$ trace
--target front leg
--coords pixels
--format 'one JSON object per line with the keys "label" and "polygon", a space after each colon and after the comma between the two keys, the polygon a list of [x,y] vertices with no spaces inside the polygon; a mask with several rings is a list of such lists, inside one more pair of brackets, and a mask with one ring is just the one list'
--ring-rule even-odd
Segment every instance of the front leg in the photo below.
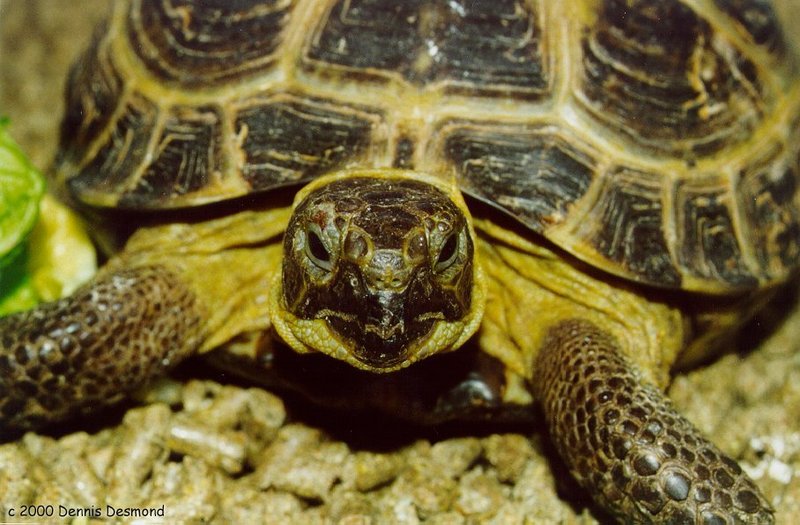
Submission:
{"label": "front leg", "polygon": [[607,333],[590,322],[575,320],[560,323],[551,330],[537,359],[533,388],[542,405],[553,441],[574,477],[589,491],[597,502],[623,522],[728,524],[737,523],[773,523],[772,510],[756,486],[735,462],[702,436],[696,428],[676,411],[657,388],[640,380],[640,375],[620,352],[617,342]]}
{"label": "front leg", "polygon": [[201,319],[194,296],[174,274],[159,265],[109,273],[62,300],[42,305],[34,310],[0,318],[0,431],[15,431],[32,429],[79,414],[85,413],[118,401],[152,377],[161,373],[195,351],[201,341]]}

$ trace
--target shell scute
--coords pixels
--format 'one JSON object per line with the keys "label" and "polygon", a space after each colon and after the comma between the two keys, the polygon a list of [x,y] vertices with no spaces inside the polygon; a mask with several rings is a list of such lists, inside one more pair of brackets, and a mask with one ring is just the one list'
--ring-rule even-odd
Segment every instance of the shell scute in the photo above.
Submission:
{"label": "shell scute", "polygon": [[601,179],[602,185],[597,199],[576,236],[590,239],[594,247],[603,257],[615,262],[631,274],[648,281],[661,283],[666,286],[677,287],[681,285],[682,277],[675,264],[666,237],[664,191],[664,178],[659,174],[618,166],[607,171]]}
{"label": "shell scute", "polygon": [[333,104],[285,94],[279,94],[273,97],[256,98],[243,101],[236,112],[235,129],[242,138],[241,147],[244,157],[242,174],[254,192],[282,185],[310,179],[323,172],[345,167],[349,163],[361,158],[373,144],[375,129],[380,123],[380,114],[345,104]]}
{"label": "shell scute", "polygon": [[216,164],[225,157],[221,154],[220,115],[218,108],[205,106],[198,107],[177,106],[172,108],[159,130],[157,142],[149,150],[153,159],[138,176],[136,184],[122,195],[118,204],[120,207],[133,208],[151,206],[155,203],[178,201],[181,197],[206,187],[223,170]]}
{"label": "shell scute", "polygon": [[797,156],[786,158],[781,156],[780,148],[776,148],[768,155],[756,161],[741,175],[738,189],[748,234],[754,248],[755,256],[762,271],[769,276],[779,277],[786,273],[788,269],[795,267],[800,256],[800,211],[798,207],[798,187],[800,160]]}
{"label": "shell scute", "polygon": [[730,190],[726,189],[727,181],[698,179],[678,182],[675,192],[675,207],[679,214],[678,247],[678,261],[692,276],[713,282],[726,284],[734,288],[754,288],[758,283],[754,270],[747,265],[743,257],[741,239],[743,234],[734,225]]}
{"label": "shell scute", "polygon": [[202,86],[256,73],[272,66],[275,62],[293,3],[287,0],[247,0],[196,2],[185,0],[136,0],[131,3],[127,26],[128,37],[133,44],[133,48],[150,71],[163,80],[190,86]]}
{"label": "shell scute", "polygon": [[535,231],[543,232],[549,227],[563,221],[569,212],[570,206],[584,195],[591,183],[595,161],[588,152],[579,148],[576,142],[562,138],[563,132],[552,126],[543,125],[537,128],[508,126],[498,127],[457,124],[444,131],[444,155],[455,165],[460,184],[466,192],[509,212]]}
{"label": "shell scute", "polygon": [[116,121],[101,148],[86,166],[82,166],[80,171],[67,181],[71,193],[86,203],[101,206],[112,206],[117,204],[120,197],[126,192],[134,178],[132,174],[139,172],[146,157],[151,138],[156,129],[158,114],[157,106],[141,96],[133,95],[128,101],[121,115]]}
{"label": "shell scute", "polygon": [[530,4],[515,0],[496,0],[433,2],[426,0],[395,2],[391,0],[342,0],[335,3],[306,52],[307,61],[325,67],[336,66],[378,78],[400,77],[411,84],[443,83],[452,89],[524,94],[528,96],[545,93],[551,83],[543,51],[542,32],[538,15]]}
{"label": "shell scute", "polygon": [[634,142],[663,154],[687,157],[708,155],[749,137],[763,116],[762,100],[764,96],[753,63],[741,54],[732,43],[717,33],[689,7],[675,0],[605,1],[598,20],[582,39],[583,59],[580,83],[576,90],[577,100],[599,121],[629,136]]}
{"label": "shell scute", "polygon": [[97,52],[84,54],[71,69],[67,83],[66,104],[66,112],[62,121],[58,162],[77,164],[81,162],[93,140],[109,125],[119,102],[124,85],[123,81],[111,58],[109,49],[104,37],[107,30],[107,24],[101,24],[93,37],[92,46]]}

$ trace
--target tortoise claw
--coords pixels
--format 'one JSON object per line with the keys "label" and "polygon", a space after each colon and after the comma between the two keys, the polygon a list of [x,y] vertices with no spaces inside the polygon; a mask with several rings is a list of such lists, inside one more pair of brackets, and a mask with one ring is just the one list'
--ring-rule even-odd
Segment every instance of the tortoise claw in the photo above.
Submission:
{"label": "tortoise claw", "polygon": [[755,485],[736,462],[703,437],[693,425],[676,411],[657,388],[639,380],[640,374],[626,361],[614,339],[593,324],[583,321],[565,321],[552,329],[537,360],[534,389],[542,404],[553,441],[571,472],[600,505],[622,521],[642,523],[692,523],[715,524],[740,523],[773,523],[772,509]]}
{"label": "tortoise claw", "polygon": [[28,430],[81,413],[85,413],[121,400],[128,393],[195,350],[199,342],[200,328],[194,297],[174,275],[162,267],[142,267],[113,273],[91,283],[67,298],[0,319],[0,428],[5,432]]}

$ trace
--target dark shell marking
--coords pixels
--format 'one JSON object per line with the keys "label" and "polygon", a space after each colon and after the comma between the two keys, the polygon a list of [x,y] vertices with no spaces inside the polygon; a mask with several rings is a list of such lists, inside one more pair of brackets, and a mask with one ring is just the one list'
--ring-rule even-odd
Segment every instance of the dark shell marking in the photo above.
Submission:
{"label": "dark shell marking", "polygon": [[263,71],[273,65],[277,60],[284,29],[288,21],[292,3],[284,0],[223,0],[198,3],[187,0],[134,0],[131,5],[127,27],[127,35],[140,59],[159,77],[165,81],[200,87],[229,80],[236,80],[243,76]]}
{"label": "dark shell marking", "polygon": [[372,131],[378,116],[352,106],[339,105],[283,94],[268,98],[247,100],[239,107],[234,129],[246,131],[241,145],[247,159],[242,168],[242,175],[253,190],[273,188],[291,182],[307,180],[347,164],[350,160],[362,157],[369,148]]}
{"label": "dark shell marking", "polygon": [[763,115],[763,91],[754,65],[726,40],[714,34],[711,26],[687,6],[673,0],[611,0],[604,3],[598,22],[589,29],[583,40],[583,69],[578,98],[596,118],[648,148],[678,156],[707,155],[750,136]]}
{"label": "dark shell marking", "polygon": [[660,175],[617,167],[614,172],[608,174],[600,191],[600,195],[592,212],[599,220],[585,225],[586,229],[594,229],[583,234],[592,240],[597,250],[635,274],[647,276],[648,279],[672,286],[680,286],[681,278],[671,258],[665,236],[663,220],[664,209],[662,183]]}
{"label": "dark shell marking", "polygon": [[[800,215],[797,192],[800,109],[797,62],[769,3],[759,0],[718,0],[695,9],[678,0],[611,0],[566,8],[547,2],[335,0],[295,5],[290,2],[209,2],[198,8],[178,0],[137,0],[117,8],[107,36],[97,35],[93,48],[73,69],[57,173],[76,199],[91,205],[151,209],[193,206],[302,182],[341,168],[404,167],[446,177],[455,174],[464,191],[496,206],[566,250],[611,273],[653,285],[710,292],[743,290],[784,280],[800,262]],[[258,35],[244,43],[240,34]]]}
{"label": "dark shell marking", "polygon": [[756,45],[765,47],[768,52],[772,53],[777,57],[783,58],[789,55],[784,33],[770,2],[766,0],[713,0],[717,7],[735,20],[740,30],[745,37]]}
{"label": "dark shell marking", "polygon": [[509,211],[533,229],[544,233],[548,225],[562,221],[572,205],[586,193],[593,178],[592,170],[596,161],[576,145],[561,137],[557,128],[548,126],[537,128],[521,127],[500,127],[494,128],[476,123],[453,123],[441,132],[445,138],[444,149],[448,159],[457,167],[460,185],[469,193]]}
{"label": "dark shell marking", "polygon": [[328,68],[333,65],[375,80],[390,78],[397,75],[414,85],[443,84],[447,90],[477,92],[507,96],[542,96],[548,92],[550,81],[543,52],[541,23],[536,13],[517,0],[481,0],[466,2],[433,2],[429,0],[410,0],[390,3],[382,0],[369,0],[356,2],[336,2],[319,28],[306,54],[307,61],[315,67]]}
{"label": "dark shell marking", "polygon": [[93,37],[91,48],[94,52],[85,53],[72,67],[67,82],[66,111],[61,124],[61,139],[56,164],[79,163],[93,142],[114,119],[115,111],[120,102],[123,81],[118,71],[111,60],[109,47],[103,43],[105,33],[108,29],[108,22],[98,26]]}

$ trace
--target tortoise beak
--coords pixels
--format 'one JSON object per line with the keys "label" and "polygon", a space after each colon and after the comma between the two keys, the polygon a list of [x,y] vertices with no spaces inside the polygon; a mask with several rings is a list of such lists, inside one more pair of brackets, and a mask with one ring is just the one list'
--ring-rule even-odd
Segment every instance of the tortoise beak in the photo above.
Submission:
{"label": "tortoise beak", "polygon": [[365,323],[364,324],[364,332],[375,333],[381,340],[388,341],[397,336],[401,336],[405,330],[405,322],[402,315],[403,305],[403,298],[401,294],[386,292],[378,292],[376,300],[372,304]]}
{"label": "tortoise beak", "polygon": [[419,315],[421,304],[414,300],[420,289],[431,287],[424,282],[429,276],[418,268],[411,272],[406,272],[403,277],[386,278],[386,273],[374,274],[359,271],[355,266],[341,272],[333,287],[341,305],[339,310],[347,315],[328,315],[326,319],[330,327],[343,338],[347,340],[353,357],[373,369],[394,368],[405,360],[415,346],[415,342],[429,333],[434,325],[434,315]]}

